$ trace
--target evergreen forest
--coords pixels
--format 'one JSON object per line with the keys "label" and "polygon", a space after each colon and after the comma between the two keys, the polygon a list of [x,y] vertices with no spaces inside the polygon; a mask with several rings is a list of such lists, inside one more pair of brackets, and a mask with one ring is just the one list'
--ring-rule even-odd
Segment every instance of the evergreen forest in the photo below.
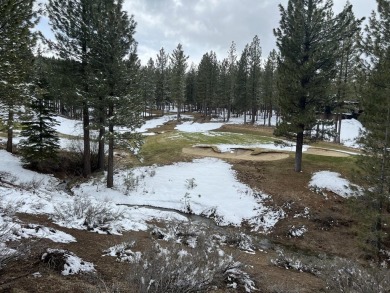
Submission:
{"label": "evergreen forest", "polygon": [[[184,44],[179,43],[171,52],[163,47],[143,65],[138,55],[137,14],[125,10],[125,0],[49,0],[40,4],[34,0],[0,0],[0,150],[0,254],[0,291],[9,292],[355,292],[390,292],[390,89],[390,0],[375,0],[377,9],[365,18],[356,18],[353,5],[347,1],[342,11],[335,14],[332,0],[288,0],[287,5],[279,4],[279,25],[273,29],[275,47],[264,55],[261,35],[254,35],[239,52],[234,39],[224,57],[212,50],[204,53],[198,64],[192,62]],[[60,234],[61,227],[84,244],[48,249],[47,240],[32,241],[27,234],[32,230]],[[76,255],[70,252],[71,248],[100,264],[93,271],[77,277],[61,279],[71,258],[74,266]],[[235,198],[223,213],[222,206],[229,203],[229,191],[215,191],[214,184],[225,185],[218,168],[229,170],[240,198],[250,196],[252,206],[243,208]],[[322,189],[319,183],[308,183],[320,171],[334,172],[347,179],[340,189],[351,189],[351,195]],[[355,147],[344,146],[343,138],[348,132],[345,121],[357,121],[362,125]],[[28,184],[22,182],[23,170],[12,176],[16,157],[25,171],[36,173]],[[53,38],[47,38],[36,28],[43,16],[48,18]],[[77,139],[65,131],[63,121],[78,123],[80,130]],[[213,131],[186,132],[179,127],[204,127],[214,123],[222,124]],[[165,119],[164,124],[149,128],[150,136],[138,130],[155,119]],[[201,172],[181,169],[191,162],[208,168]],[[151,213],[150,218],[136,224],[131,216]],[[205,196],[208,188],[220,199],[214,204]],[[169,205],[180,188],[179,206]],[[117,260],[105,263],[100,256],[111,254]],[[236,209],[248,214],[235,222]],[[187,176],[183,183],[169,184],[181,176]],[[201,174],[211,177],[202,187]],[[72,148],[62,146],[64,140],[73,142]],[[81,261],[78,265],[80,271],[89,263]],[[163,219],[163,213],[178,213]],[[60,285],[50,284],[50,277]],[[204,208],[203,199],[211,204]],[[91,252],[96,244],[100,251]],[[166,171],[169,177],[158,177]],[[153,198],[159,192],[163,198]],[[238,186],[247,183],[247,189]]]}

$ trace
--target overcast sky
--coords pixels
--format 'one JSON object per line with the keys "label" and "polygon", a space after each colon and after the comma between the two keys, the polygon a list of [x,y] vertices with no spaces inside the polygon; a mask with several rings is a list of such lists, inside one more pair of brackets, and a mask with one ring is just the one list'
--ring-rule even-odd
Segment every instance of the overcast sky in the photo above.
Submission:
{"label": "overcast sky", "polygon": [[[237,46],[237,53],[240,54],[246,44],[251,42],[255,35],[259,35],[263,52],[262,57],[266,58],[271,50],[275,47],[275,39],[273,35],[273,29],[278,27],[280,16],[278,4],[287,5],[288,0],[125,0],[124,9],[134,16],[137,26],[135,38],[138,43],[138,54],[144,66],[151,56],[154,60],[162,46],[168,54],[174,50],[178,43],[182,43],[185,54],[189,56],[190,62],[199,63],[202,55],[211,50],[215,51],[219,60],[225,58],[233,40]],[[368,17],[372,10],[376,9],[376,0],[349,0],[357,17]],[[340,12],[347,0],[334,0],[334,12]],[[46,18],[43,19],[39,27],[45,34],[50,36]]]}

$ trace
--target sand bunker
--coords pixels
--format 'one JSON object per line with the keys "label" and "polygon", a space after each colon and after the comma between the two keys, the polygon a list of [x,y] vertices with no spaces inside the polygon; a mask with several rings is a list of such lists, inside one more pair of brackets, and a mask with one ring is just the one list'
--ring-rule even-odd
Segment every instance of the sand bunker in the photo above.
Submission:
{"label": "sand bunker", "polygon": [[255,151],[251,149],[235,149],[229,152],[223,152],[223,153],[216,151],[213,147],[199,147],[183,148],[183,153],[200,156],[213,157],[225,159],[247,160],[252,161],[266,161],[279,160],[284,159],[289,157],[289,154],[286,153],[270,151],[262,152]]}
{"label": "sand bunker", "polygon": [[[262,149],[250,149],[238,148],[228,152],[220,152],[216,147],[210,146],[195,146],[197,147],[183,148],[183,153],[188,154],[204,157],[214,157],[224,159],[248,160],[251,161],[268,161],[279,160],[288,158],[290,154],[293,154],[293,152],[289,153]],[[347,157],[351,155],[341,151],[324,149],[320,148],[314,148],[310,147],[304,154],[308,154],[325,156],[338,157]]]}

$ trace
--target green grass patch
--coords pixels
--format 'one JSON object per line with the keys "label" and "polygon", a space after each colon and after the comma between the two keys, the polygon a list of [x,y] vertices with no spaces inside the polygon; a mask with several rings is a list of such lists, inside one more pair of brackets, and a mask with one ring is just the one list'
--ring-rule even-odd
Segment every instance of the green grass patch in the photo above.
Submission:
{"label": "green grass patch", "polygon": [[195,133],[177,132],[171,139],[177,139],[175,138],[191,141],[193,145],[196,144],[241,144],[245,145],[245,144],[268,143],[272,143],[273,139],[269,137],[265,137],[251,133],[241,133],[219,132],[209,132],[208,134],[200,133]]}
{"label": "green grass patch", "polygon": [[355,183],[360,183],[357,182],[356,173],[359,169],[357,161],[357,156],[341,157],[335,157],[315,155],[308,154],[304,154],[302,162],[303,169],[309,169],[313,172],[318,171],[322,171],[327,170],[340,173],[344,177],[351,180]]}

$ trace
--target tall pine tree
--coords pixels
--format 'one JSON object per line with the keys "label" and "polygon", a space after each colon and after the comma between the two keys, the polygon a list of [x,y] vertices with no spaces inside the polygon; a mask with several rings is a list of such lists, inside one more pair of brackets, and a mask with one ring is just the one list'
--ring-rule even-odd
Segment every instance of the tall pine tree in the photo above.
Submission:
{"label": "tall pine tree", "polygon": [[316,123],[316,110],[322,107],[330,99],[328,91],[330,83],[336,73],[335,66],[338,55],[338,48],[340,40],[354,33],[359,23],[351,24],[352,20],[347,17],[352,7],[347,7],[335,17],[332,10],[333,2],[330,0],[289,0],[286,8],[279,6],[281,15],[280,27],[274,30],[280,52],[279,63],[279,78],[278,89],[280,98],[279,102],[282,110],[283,122],[278,125],[276,134],[296,133],[295,171],[300,172],[302,168],[302,150],[305,132],[311,130]]}
{"label": "tall pine tree", "polygon": [[368,220],[366,223],[368,224],[365,242],[369,244],[370,252],[373,257],[379,263],[384,256],[383,252],[387,250],[390,242],[388,226],[390,223],[389,213],[390,201],[390,74],[389,70],[390,62],[390,5],[389,1],[377,0],[378,8],[378,14],[373,14],[369,21],[369,24],[366,30],[367,34],[364,44],[365,51],[370,60],[366,63],[368,70],[368,81],[362,102],[364,110],[362,119],[366,130],[363,134],[361,141],[364,155],[359,157],[359,165],[363,170],[364,179],[367,184],[366,195],[362,198],[365,209],[364,215]]}
{"label": "tall pine tree", "polygon": [[173,51],[170,57],[171,63],[171,94],[172,100],[176,103],[177,111],[177,120],[180,120],[180,114],[182,110],[183,105],[185,101],[185,88],[186,82],[185,78],[186,76],[187,62],[188,56],[185,55],[181,44],[178,44],[177,48]]}
{"label": "tall pine tree", "polygon": [[33,62],[32,48],[35,42],[35,37],[31,31],[38,21],[37,15],[33,10],[33,0],[0,0],[0,94],[1,96],[0,105],[7,114],[7,129],[8,137],[6,151],[12,152],[13,141],[14,115],[19,109],[28,95],[28,90],[27,79]]}
{"label": "tall pine tree", "polygon": [[99,0],[49,0],[47,7],[49,17],[56,41],[51,43],[53,49],[55,49],[61,59],[68,60],[73,67],[74,73],[78,78],[78,83],[74,84],[73,89],[74,94],[78,96],[82,103],[83,115],[83,175],[86,177],[90,176],[92,170],[91,165],[90,130],[90,114],[89,112],[91,101],[89,81],[89,70],[90,62],[89,53],[92,47],[92,34],[94,30],[92,25],[93,15],[100,13],[97,7]]}
{"label": "tall pine tree", "polygon": [[168,70],[169,62],[169,54],[165,52],[164,48],[161,48],[155,62],[156,66],[156,100],[158,109],[162,111],[162,115],[164,115],[165,105],[167,101],[169,94],[169,68]]}
{"label": "tall pine tree", "polygon": [[[105,121],[109,131],[106,135],[108,139],[108,152],[107,185],[110,188],[114,186],[114,149],[115,143],[126,142],[128,148],[132,151],[136,151],[140,145],[141,141],[141,136],[133,131],[143,123],[142,116],[142,98],[138,91],[134,91],[134,82],[139,78],[131,70],[135,67],[137,62],[136,53],[137,44],[134,38],[136,23],[133,18],[133,16],[129,16],[123,9],[123,1],[119,0],[101,0],[97,6],[99,13],[93,15],[92,22],[94,28],[91,41],[92,46],[89,55],[90,70],[93,78],[99,79],[102,84],[101,88],[104,102],[106,106],[106,113]],[[115,131],[115,126],[125,126],[130,130],[122,134]]]}
{"label": "tall pine tree", "polygon": [[275,50],[272,50],[269,55],[268,59],[266,61],[262,78],[263,100],[265,111],[268,114],[264,114],[264,126],[266,123],[266,119],[268,116],[268,126],[271,126],[271,119],[273,115],[273,111],[277,103],[276,101],[277,93],[276,81],[277,79],[277,54]]}
{"label": "tall pine tree", "polygon": [[211,114],[211,110],[214,102],[216,98],[218,87],[218,65],[217,58],[215,52],[211,51],[209,53],[205,53],[202,58],[198,67],[197,84],[196,90],[197,96],[198,101],[201,103],[201,107],[205,117]]}
{"label": "tall pine tree", "polygon": [[249,47],[248,63],[249,67],[248,88],[248,94],[250,102],[251,116],[251,123],[254,124],[255,122],[262,94],[261,81],[262,72],[261,63],[261,54],[262,52],[260,44],[260,40],[257,35],[253,39]]}
{"label": "tall pine tree", "polygon": [[236,45],[234,41],[233,41],[229,49],[228,54],[227,60],[228,72],[229,79],[228,82],[228,90],[227,117],[227,121],[229,121],[231,115],[232,105],[234,104],[235,98],[235,91],[237,68],[237,60]]}
{"label": "tall pine tree", "polygon": [[237,67],[236,84],[235,86],[236,94],[235,106],[239,111],[244,113],[244,123],[248,122],[247,121],[247,111],[250,107],[251,103],[250,104],[249,91],[250,91],[249,84],[249,47],[250,46],[246,45],[239,59]]}
{"label": "tall pine tree", "polygon": [[147,111],[151,116],[152,112],[152,111],[156,104],[156,98],[155,100],[156,90],[156,72],[154,62],[152,58],[150,58],[146,66],[142,68],[141,84],[142,98],[143,96],[144,106],[144,114],[146,117]]}

